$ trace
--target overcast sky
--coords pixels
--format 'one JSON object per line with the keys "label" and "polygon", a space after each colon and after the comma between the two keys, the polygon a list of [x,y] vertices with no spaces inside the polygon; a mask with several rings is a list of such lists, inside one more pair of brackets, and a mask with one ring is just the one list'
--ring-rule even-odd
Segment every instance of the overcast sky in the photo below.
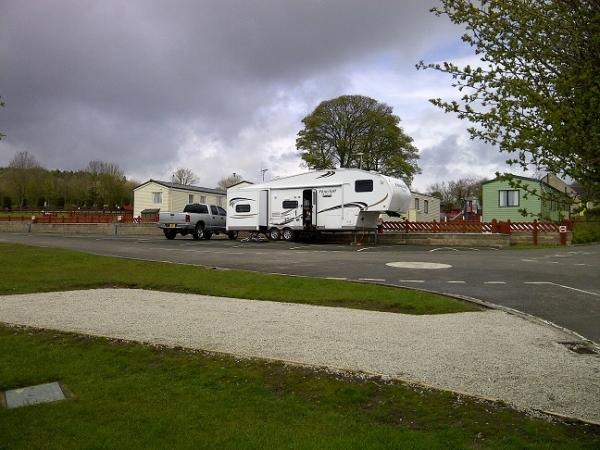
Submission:
{"label": "overcast sky", "polygon": [[296,134],[302,127],[301,120],[322,101],[346,94],[364,94],[393,107],[405,132],[412,136],[420,150],[422,174],[416,177],[412,188],[423,191],[433,182],[468,176],[494,176],[494,172],[507,170],[506,156],[480,142],[469,141],[466,131],[468,124],[440,111],[426,100],[433,97],[451,98],[456,95],[447,76],[429,71],[417,71],[414,66],[421,58],[428,62],[472,59],[471,51],[460,43],[461,29],[427,12],[436,0],[192,0],[188,1],[120,0],[0,0],[0,93],[7,106],[0,110],[0,130],[8,136],[0,142],[0,166],[6,166],[17,151],[30,151],[45,168],[76,170],[95,159],[117,163],[129,177],[142,182],[150,178],[169,180],[176,167],[188,167],[201,179],[197,184],[213,188],[221,178],[235,172],[252,181],[260,180],[260,168],[267,168],[266,178],[304,172],[295,147]]}

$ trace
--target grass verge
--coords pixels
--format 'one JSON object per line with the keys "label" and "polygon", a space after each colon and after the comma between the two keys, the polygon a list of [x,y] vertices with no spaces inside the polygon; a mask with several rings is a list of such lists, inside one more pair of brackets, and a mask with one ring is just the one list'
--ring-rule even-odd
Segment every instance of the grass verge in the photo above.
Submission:
{"label": "grass verge", "polygon": [[594,221],[575,221],[573,224],[573,243],[576,244],[583,243],[600,242],[600,220]]}
{"label": "grass verge", "polygon": [[502,405],[478,401],[445,392],[424,389],[373,379],[345,378],[319,371],[251,360],[237,360],[231,357],[155,347],[63,333],[0,326],[0,390],[59,380],[75,395],[71,400],[14,409],[0,409],[0,448],[213,448],[217,449],[310,448],[376,449],[384,448],[597,448],[600,444],[600,427],[581,424],[550,423],[512,410]]}
{"label": "grass verge", "polygon": [[85,289],[111,286],[202,294],[218,296],[322,305],[413,314],[437,314],[480,310],[476,306],[438,295],[413,290],[326,279],[281,276],[229,270],[218,270],[182,265],[131,260],[87,254],[73,251],[8,244],[0,244],[0,265],[3,269],[0,281],[0,294],[8,294]]}

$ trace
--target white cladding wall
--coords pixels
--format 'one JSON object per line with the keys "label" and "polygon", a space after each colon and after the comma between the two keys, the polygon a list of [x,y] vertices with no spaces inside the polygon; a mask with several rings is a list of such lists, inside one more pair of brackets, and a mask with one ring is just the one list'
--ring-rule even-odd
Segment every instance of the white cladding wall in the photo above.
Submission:
{"label": "white cladding wall", "polygon": [[[146,209],[159,209],[162,211],[182,211],[186,204],[191,203],[203,203],[216,204],[222,206],[225,204],[225,195],[221,195],[213,193],[179,189],[172,189],[159,183],[149,182],[134,190],[134,217],[140,216],[142,211]],[[155,193],[160,193],[160,203],[155,203]]]}
{"label": "white cladding wall", "polygon": [[423,194],[413,192],[411,195],[411,201],[408,213],[408,220],[414,222],[430,222],[434,220],[439,221],[440,219],[440,206],[441,202],[439,198]]}

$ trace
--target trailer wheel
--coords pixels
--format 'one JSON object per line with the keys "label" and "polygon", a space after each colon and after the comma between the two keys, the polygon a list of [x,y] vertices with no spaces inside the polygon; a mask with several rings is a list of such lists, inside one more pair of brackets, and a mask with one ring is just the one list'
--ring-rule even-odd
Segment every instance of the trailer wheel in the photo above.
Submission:
{"label": "trailer wheel", "polygon": [[177,231],[175,230],[165,229],[163,231],[165,236],[168,240],[172,240],[176,237]]}
{"label": "trailer wheel", "polygon": [[289,228],[284,228],[282,234],[283,239],[286,241],[292,241],[294,240],[296,236],[293,230]]}
{"label": "trailer wheel", "polygon": [[231,240],[236,240],[238,236],[238,231],[230,231],[226,234],[228,234],[228,238]]}
{"label": "trailer wheel", "polygon": [[195,228],[193,233],[192,234],[194,240],[199,240],[203,238],[204,232],[204,224],[202,223],[198,223]]}
{"label": "trailer wheel", "polygon": [[271,240],[275,241],[280,239],[280,233],[279,229],[275,228],[271,228],[268,233],[268,238]]}

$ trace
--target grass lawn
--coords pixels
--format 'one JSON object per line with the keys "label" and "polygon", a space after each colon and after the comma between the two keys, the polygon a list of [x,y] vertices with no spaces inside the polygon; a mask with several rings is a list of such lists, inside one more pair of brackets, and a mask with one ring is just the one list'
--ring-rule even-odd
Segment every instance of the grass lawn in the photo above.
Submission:
{"label": "grass lawn", "polygon": [[83,289],[114,286],[211,295],[218,296],[335,306],[413,314],[438,314],[480,310],[476,306],[446,297],[413,290],[326,279],[279,276],[229,270],[218,270],[174,264],[139,261],[93,255],[71,251],[0,243],[0,265],[3,269],[0,279],[0,295],[8,294]]}
{"label": "grass lawn", "polygon": [[65,401],[8,410],[0,408],[0,449],[57,448],[211,448],[218,449],[313,448],[317,449],[438,448],[600,448],[600,427],[580,424],[551,423],[524,415],[501,405],[477,401],[445,392],[416,388],[399,383],[344,378],[318,371],[250,360],[236,360],[227,356],[168,349],[54,332],[0,326],[0,390],[60,380],[75,397]]}
{"label": "grass lawn", "polygon": [[[74,395],[70,400],[9,410],[0,408],[0,449],[30,448],[210,448],[219,449],[258,448],[338,448],[342,449],[409,448],[594,448],[600,447],[600,427],[578,424],[551,423],[522,414],[502,405],[482,402],[445,392],[378,380],[343,377],[312,369],[292,367],[283,364],[130,343],[57,332],[0,326],[0,391],[58,380]],[[445,313],[475,310],[469,305],[448,298],[409,290],[331,280],[275,276],[236,271],[220,271],[181,265],[135,261],[46,248],[0,244],[0,294],[116,286],[384,310],[422,314]]]}

